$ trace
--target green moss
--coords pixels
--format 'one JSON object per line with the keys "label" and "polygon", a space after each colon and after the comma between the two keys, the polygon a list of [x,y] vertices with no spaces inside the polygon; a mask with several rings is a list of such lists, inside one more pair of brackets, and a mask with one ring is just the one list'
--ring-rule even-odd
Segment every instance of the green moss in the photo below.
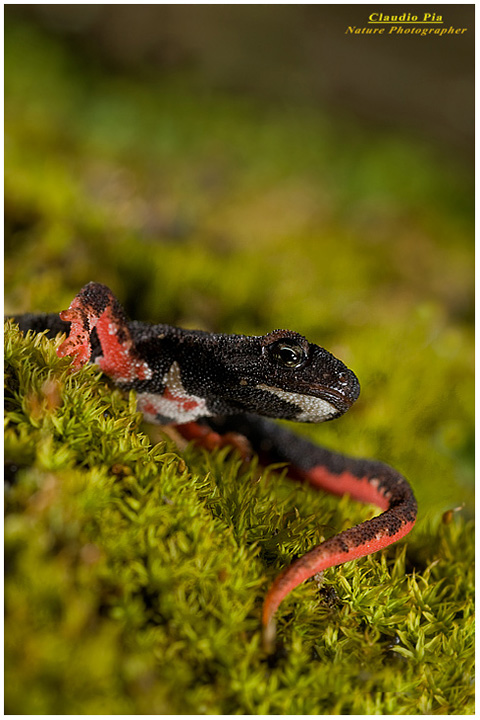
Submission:
{"label": "green moss", "polygon": [[6,311],[63,310],[87,280],[109,284],[134,318],[223,331],[262,332],[284,326],[304,333],[345,360],[361,378],[362,397],[342,420],[319,427],[298,427],[298,431],[345,453],[382,459],[406,473],[419,499],[419,522],[409,538],[385,552],[327,571],[321,587],[309,581],[285,599],[278,617],[279,654],[268,661],[260,649],[260,607],[269,583],[290,560],[327,536],[369,516],[373,510],[298,486],[274,470],[246,464],[225,450],[210,455],[189,446],[180,452],[169,439],[142,426],[133,397],[123,398],[91,367],[71,374],[68,360],[56,358],[54,341],[20,334],[9,325],[6,334],[6,581],[6,711],[15,714],[419,714],[472,713],[473,475],[472,185],[457,163],[397,134],[360,129],[307,107],[286,108],[201,91],[186,75],[150,80],[109,75],[80,61],[67,47],[27,25],[10,22],[6,35]]}
{"label": "green moss", "polygon": [[[142,431],[131,401],[110,390],[92,367],[71,374],[68,361],[57,359],[52,341],[29,334],[24,339],[12,326],[6,326],[7,424],[4,449],[12,479],[7,488],[5,534],[6,564],[6,710],[30,714],[99,713],[360,713],[375,712],[416,713],[419,702],[426,712],[463,712],[469,706],[473,600],[473,549],[469,527],[460,521],[435,527],[427,536],[432,555],[427,557],[420,537],[409,542],[410,566],[406,567],[405,545],[327,573],[323,589],[309,582],[286,600],[279,617],[279,635],[287,653],[270,667],[260,647],[260,609],[267,582],[292,557],[319,541],[324,529],[361,519],[362,511],[347,500],[321,499],[317,493],[248,466],[225,450],[211,455],[189,448],[181,459],[166,440],[152,447]],[[326,590],[336,588],[329,603]]]}

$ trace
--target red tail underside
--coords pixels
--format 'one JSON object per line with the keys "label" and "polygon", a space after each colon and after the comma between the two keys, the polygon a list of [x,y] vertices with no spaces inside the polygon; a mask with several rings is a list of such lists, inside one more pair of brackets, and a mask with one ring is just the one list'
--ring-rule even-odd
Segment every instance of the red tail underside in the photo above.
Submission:
{"label": "red tail underside", "polygon": [[[396,532],[392,532],[392,526],[398,526],[398,519],[394,509],[389,509],[389,500],[379,489],[379,482],[376,478],[358,477],[346,471],[338,475],[332,474],[324,466],[316,466],[312,470],[302,472],[301,476],[315,487],[339,495],[350,494],[353,499],[366,503],[372,503],[386,511],[372,521],[368,521],[347,530],[325,541],[297,560],[277,577],[266,596],[263,608],[262,621],[265,628],[273,621],[273,617],[283,599],[297,586],[317,573],[360,557],[374,553],[396,542],[409,533],[415,524],[415,520],[402,522],[400,527]],[[375,522],[377,527],[373,538],[370,533],[365,532],[365,539],[360,541],[363,528],[367,529],[369,522]]]}

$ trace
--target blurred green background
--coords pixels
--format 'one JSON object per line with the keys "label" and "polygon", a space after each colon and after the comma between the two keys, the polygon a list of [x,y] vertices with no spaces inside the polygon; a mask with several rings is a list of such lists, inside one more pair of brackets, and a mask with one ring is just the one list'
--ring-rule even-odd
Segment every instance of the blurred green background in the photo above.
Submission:
{"label": "blurred green background", "polygon": [[5,312],[54,311],[66,308],[77,291],[90,279],[109,284],[132,318],[225,332],[262,333],[280,327],[298,331],[343,359],[359,376],[363,391],[355,407],[337,423],[297,428],[320,442],[350,454],[379,458],[399,468],[411,481],[419,501],[419,531],[426,531],[448,509],[462,507],[467,518],[473,511],[473,166],[473,5],[443,6],[446,24],[468,28],[466,35],[441,38],[345,36],[346,24],[365,25],[369,6],[192,6],[39,5],[5,7]]}

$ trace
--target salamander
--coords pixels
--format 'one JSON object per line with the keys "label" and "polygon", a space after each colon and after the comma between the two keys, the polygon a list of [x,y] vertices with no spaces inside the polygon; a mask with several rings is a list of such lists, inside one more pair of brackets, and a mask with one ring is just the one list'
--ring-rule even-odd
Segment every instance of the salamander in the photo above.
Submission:
{"label": "salamander", "polygon": [[15,318],[22,330],[48,330],[51,336],[64,331],[67,336],[57,350],[59,356],[71,356],[74,369],[92,361],[122,390],[136,390],[138,408],[149,422],[175,425],[184,437],[203,441],[212,446],[226,434],[239,433],[246,436],[252,449],[272,461],[288,463],[290,476],[339,496],[347,493],[356,500],[377,505],[383,513],[329,538],[295,561],[278,576],[268,591],[263,605],[262,620],[266,645],[271,645],[275,632],[274,616],[285,596],[305,580],[326,569],[375,552],[390,545],[409,533],[416,522],[417,504],[409,483],[399,472],[379,461],[354,458],[318,446],[269,420],[278,419],[311,423],[329,421],[344,414],[358,398],[361,387],[355,374],[324,348],[308,342],[301,334],[287,330],[276,330],[262,336],[228,335],[128,320],[122,307],[110,289],[93,281],[80,291],[67,309],[59,314],[26,314]]}

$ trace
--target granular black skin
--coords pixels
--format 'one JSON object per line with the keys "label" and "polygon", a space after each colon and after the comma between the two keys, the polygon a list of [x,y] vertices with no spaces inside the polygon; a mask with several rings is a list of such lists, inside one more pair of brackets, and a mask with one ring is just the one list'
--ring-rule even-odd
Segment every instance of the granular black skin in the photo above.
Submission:
{"label": "granular black skin", "polygon": [[[97,283],[91,282],[84,287],[76,297],[84,307],[89,307],[93,310],[95,314],[99,316],[103,313],[107,306],[110,306],[113,315],[118,317],[124,323],[126,319],[120,305],[111,291],[104,286]],[[117,312],[120,307],[120,313]]]}
{"label": "granular black skin", "polygon": [[[290,392],[316,394],[311,388],[314,381],[321,374],[328,377],[324,384],[338,394],[342,393],[343,398],[323,392],[316,395],[326,398],[335,407],[337,416],[343,414],[358,397],[359,387],[356,377],[345,365],[318,346],[309,344],[309,362],[297,370],[280,367],[268,353],[269,336],[250,337],[239,335],[226,335],[183,330],[165,325],[152,326],[138,322],[128,324],[137,356],[148,364],[153,372],[153,378],[146,380],[137,380],[126,386],[138,391],[161,394],[164,389],[163,378],[174,361],[181,367],[182,383],[187,393],[205,398],[209,410],[213,415],[234,414],[253,410],[269,417],[276,417],[294,420],[301,412],[301,408],[269,392],[258,389],[255,385],[266,384]],[[283,331],[285,338],[294,341],[303,338],[295,333]],[[342,376],[342,384],[336,379]]]}
{"label": "granular black skin", "polygon": [[[397,471],[378,461],[354,458],[322,448],[263,418],[249,412],[252,408],[264,415],[294,420],[299,411],[297,406],[255,386],[264,384],[293,392],[305,392],[321,378],[324,385],[343,395],[344,401],[336,395],[329,397],[339,416],[358,398],[359,384],[355,375],[339,360],[319,346],[311,344],[300,334],[285,330],[277,330],[265,336],[226,335],[179,328],[165,324],[153,325],[138,321],[128,322],[122,307],[111,291],[99,283],[90,283],[76,296],[81,306],[99,316],[107,309],[117,328],[117,337],[121,343],[130,336],[135,356],[146,362],[153,373],[151,378],[122,384],[123,388],[162,395],[165,388],[163,379],[174,361],[181,367],[182,383],[187,393],[206,398],[208,410],[215,416],[202,420],[219,433],[236,432],[247,437],[254,451],[274,462],[287,462],[304,474],[319,466],[326,468],[333,476],[347,472],[357,478],[377,478],[379,493],[389,494],[389,507],[395,510],[383,531],[393,537],[403,524],[415,521],[417,506],[409,484]],[[71,323],[61,320],[58,314],[27,314],[15,317],[21,330],[48,331],[49,337],[63,331],[68,335]],[[285,368],[277,363],[271,349],[280,341],[297,343],[305,352],[305,361],[299,369]],[[363,539],[371,539],[379,530],[375,520],[361,526]],[[90,334],[93,361],[102,354],[96,328]]]}
{"label": "granular black skin", "polygon": [[77,297],[91,307],[95,315],[100,316],[108,306],[112,320],[115,322],[117,330],[117,338],[120,343],[125,342],[128,338],[128,321],[123,308],[110,290],[104,286],[97,283],[89,283],[79,294]]}
{"label": "granular black skin", "polygon": [[68,334],[70,330],[70,323],[60,319],[58,313],[28,313],[11,317],[19,325],[19,329],[25,333],[30,330],[37,333],[47,331],[46,336],[53,339],[57,334],[62,333]]}
{"label": "granular black skin", "polygon": [[[117,340],[122,343],[130,337],[132,342],[131,359],[144,361],[151,370],[151,378],[117,384],[126,390],[133,389],[140,393],[163,394],[165,389],[164,378],[174,362],[178,363],[183,387],[187,394],[203,398],[211,415],[234,414],[241,412],[253,412],[270,417],[295,420],[302,415],[302,407],[271,392],[257,388],[262,384],[292,393],[325,399],[334,407],[332,418],[343,414],[357,398],[360,390],[357,378],[343,363],[321,347],[310,343],[298,333],[286,330],[277,330],[264,336],[226,335],[183,329],[163,324],[156,325],[140,322],[127,322],[123,309],[111,291],[100,283],[89,283],[76,297],[72,304],[76,312],[81,314],[83,327],[89,332],[89,313],[99,318],[108,308],[109,318],[115,323]],[[301,347],[305,358],[299,367],[286,367],[278,359],[275,349],[280,342]],[[65,329],[65,323],[59,326],[57,317],[48,315],[41,318],[50,329]],[[91,343],[91,362],[103,352],[94,337]],[[33,316],[17,318],[23,330],[32,321],[37,325]],[[169,420],[159,416],[157,421]]]}

